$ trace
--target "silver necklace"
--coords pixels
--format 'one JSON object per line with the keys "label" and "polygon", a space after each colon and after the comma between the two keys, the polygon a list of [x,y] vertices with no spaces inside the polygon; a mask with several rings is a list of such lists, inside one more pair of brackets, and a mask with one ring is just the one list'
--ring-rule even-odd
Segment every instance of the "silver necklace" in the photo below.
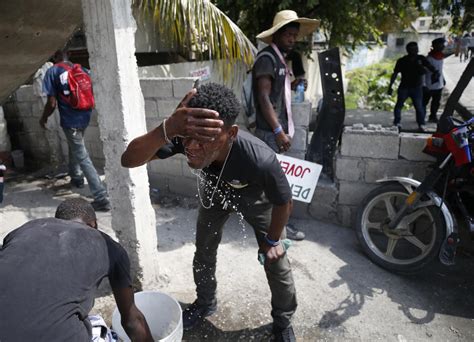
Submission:
{"label": "silver necklace", "polygon": [[209,205],[207,207],[204,203],[201,195],[200,188],[199,180],[205,178],[201,175],[204,173],[200,169],[199,176],[196,177],[197,185],[198,196],[201,204],[204,209],[209,209],[212,207],[213,203],[213,199],[216,192],[219,184],[229,156],[233,146],[233,140],[232,142],[228,152],[221,170],[215,186],[211,194],[209,201]]}

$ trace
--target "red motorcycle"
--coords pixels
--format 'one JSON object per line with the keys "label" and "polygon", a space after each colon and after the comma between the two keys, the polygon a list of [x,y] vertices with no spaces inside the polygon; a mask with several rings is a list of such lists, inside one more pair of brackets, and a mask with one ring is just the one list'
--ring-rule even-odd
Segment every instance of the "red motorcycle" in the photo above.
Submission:
{"label": "red motorcycle", "polygon": [[443,264],[450,265],[454,263],[456,249],[459,242],[458,220],[460,226],[467,227],[469,234],[474,234],[474,165],[472,158],[474,147],[474,118],[464,122],[448,117],[439,122],[439,132],[428,138],[424,151],[436,157],[437,161],[430,172],[422,182],[406,177],[395,177],[382,179],[377,182],[384,184],[369,193],[359,207],[356,224],[357,237],[364,251],[371,260],[380,266],[392,271],[407,273],[417,271],[438,257]]}

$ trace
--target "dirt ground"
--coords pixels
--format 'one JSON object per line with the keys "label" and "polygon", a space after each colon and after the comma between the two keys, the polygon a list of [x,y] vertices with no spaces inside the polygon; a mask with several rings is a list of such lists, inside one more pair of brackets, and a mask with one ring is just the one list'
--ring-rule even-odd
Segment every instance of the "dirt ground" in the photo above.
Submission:
{"label": "dirt ground", "polygon": [[[463,253],[458,256],[456,265],[450,268],[434,265],[420,274],[409,276],[396,275],[383,270],[370,262],[361,252],[353,230],[313,220],[296,220],[297,226],[307,234],[306,240],[294,243],[288,252],[292,264],[297,290],[299,306],[293,322],[298,341],[474,341],[473,257]],[[257,249],[252,229],[233,217],[227,224],[219,251],[217,271],[218,287],[218,312],[197,328],[184,334],[184,339],[190,341],[208,340],[217,341],[257,341],[268,340],[271,326],[270,305],[270,294],[262,267],[257,261]],[[156,289],[172,295],[184,305],[195,300],[191,266],[194,249],[193,243],[197,201],[193,199],[162,197],[160,203],[154,206],[156,210],[159,258],[157,262],[161,272],[161,283]],[[4,203],[0,205],[0,242],[9,231],[32,219],[52,216],[57,205],[68,196],[88,195],[88,189],[72,192],[64,181],[32,178],[7,183]],[[105,289],[98,299],[92,313],[101,313],[109,323],[115,303]],[[113,236],[110,213],[99,213],[99,227]]]}

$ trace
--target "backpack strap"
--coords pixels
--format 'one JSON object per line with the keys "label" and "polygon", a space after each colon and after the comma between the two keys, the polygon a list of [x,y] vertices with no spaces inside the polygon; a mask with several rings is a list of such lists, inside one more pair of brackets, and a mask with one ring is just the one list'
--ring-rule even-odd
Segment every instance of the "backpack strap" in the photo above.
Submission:
{"label": "backpack strap", "polygon": [[[275,73],[277,68],[276,65],[276,61],[275,57],[271,52],[267,51],[263,51],[258,54],[257,55],[254,61],[253,67],[259,58],[266,56],[271,58],[274,68]],[[250,73],[251,72],[253,68],[246,73]]]}

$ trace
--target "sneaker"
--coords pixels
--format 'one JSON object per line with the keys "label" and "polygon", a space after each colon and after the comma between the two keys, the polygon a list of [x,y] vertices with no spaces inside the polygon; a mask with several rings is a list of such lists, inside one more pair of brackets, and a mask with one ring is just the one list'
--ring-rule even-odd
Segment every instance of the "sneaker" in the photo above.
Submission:
{"label": "sneaker", "polygon": [[399,133],[400,132],[402,131],[402,125],[399,123],[393,125],[396,127],[397,127]]}
{"label": "sneaker", "polygon": [[423,133],[426,132],[426,127],[423,123],[422,125],[419,125],[419,132]]}
{"label": "sneaker", "polygon": [[84,188],[84,180],[82,179],[79,180],[75,179],[71,179],[70,183],[71,185],[72,186],[78,188]]}
{"label": "sneaker", "polygon": [[104,199],[99,201],[94,200],[91,204],[95,211],[101,211],[106,212],[111,210],[111,206],[109,201],[108,199]]}
{"label": "sneaker", "polygon": [[287,224],[286,227],[286,237],[292,240],[300,241],[301,240],[305,239],[305,233],[301,231],[299,231],[291,224]]}
{"label": "sneaker", "polygon": [[438,121],[437,117],[436,116],[432,117],[434,116],[430,116],[428,120],[429,122],[433,123],[437,123]]}
{"label": "sneaker", "polygon": [[217,310],[217,303],[215,302],[210,305],[199,305],[196,301],[189,305],[183,312],[183,325],[184,329],[190,329],[197,325],[198,323],[203,321],[204,318],[213,315]]}
{"label": "sneaker", "polygon": [[290,326],[286,328],[281,328],[273,325],[273,329],[274,341],[281,342],[296,342],[296,339],[292,326]]}

